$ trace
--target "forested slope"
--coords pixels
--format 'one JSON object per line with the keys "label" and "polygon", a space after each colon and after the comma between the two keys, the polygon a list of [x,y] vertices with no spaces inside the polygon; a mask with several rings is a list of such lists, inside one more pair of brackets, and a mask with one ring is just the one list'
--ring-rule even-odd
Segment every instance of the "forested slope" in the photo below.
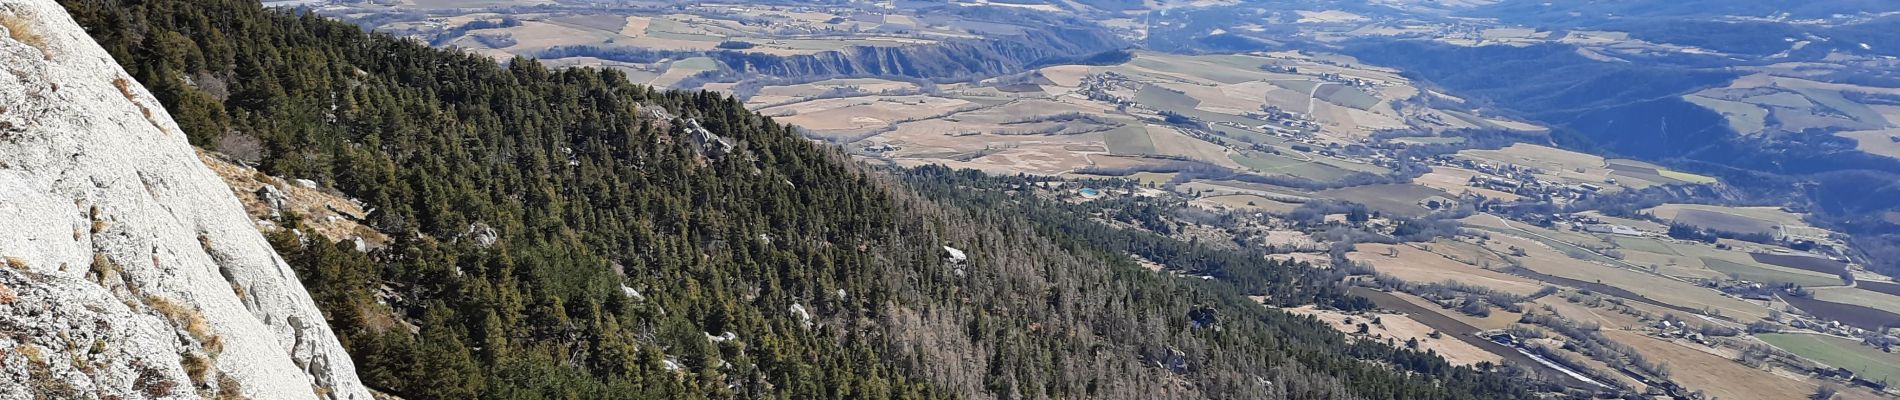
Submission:
{"label": "forested slope", "polygon": [[[409,398],[1341,398],[1399,399],[1528,397],[1526,385],[1507,373],[1452,367],[1435,356],[1347,339],[1314,321],[1258,307],[1241,294],[1263,294],[1286,303],[1364,304],[1339,294],[1325,274],[1256,260],[1228,273],[1252,292],[1221,283],[1169,278],[1133,266],[1125,252],[1181,263],[1242,257],[1081,221],[1044,202],[1001,193],[1012,182],[938,170],[916,171],[906,185],[850,165],[836,150],[812,143],[720,94],[659,91],[627,83],[617,72],[588,69],[550,70],[525,58],[506,63],[364,32],[348,24],[266,9],[244,0],[70,0],[63,2],[100,43],[163,101],[195,143],[253,160],[272,175],[314,180],[368,203],[367,223],[395,240],[366,254],[314,234],[281,233],[272,240],[299,273],[371,387]],[[689,128],[689,117],[734,145],[727,153]],[[968,254],[968,260],[946,260],[947,245]],[[298,227],[294,215],[277,223]]]}

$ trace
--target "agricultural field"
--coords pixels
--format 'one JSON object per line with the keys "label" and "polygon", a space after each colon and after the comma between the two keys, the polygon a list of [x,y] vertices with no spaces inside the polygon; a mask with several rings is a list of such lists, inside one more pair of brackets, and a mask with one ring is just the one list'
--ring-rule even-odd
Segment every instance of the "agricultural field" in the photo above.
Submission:
{"label": "agricultural field", "polygon": [[1201,205],[1212,205],[1218,208],[1246,211],[1256,211],[1276,213],[1285,213],[1297,208],[1299,204],[1279,201],[1256,195],[1246,194],[1234,194],[1230,195],[1211,196],[1195,199],[1193,203]]}
{"label": "agricultural field", "polygon": [[[819,138],[832,139],[870,135],[900,122],[975,109],[982,106],[967,100],[919,95],[904,96],[882,96],[830,98],[766,108],[758,110],[761,114],[773,117],[780,122],[797,125]],[[958,131],[938,131],[939,135],[954,134]]]}
{"label": "agricultural field", "polygon": [[[1128,89],[1110,91],[1111,95],[1124,98],[1148,111],[1176,113],[1214,124],[1237,126],[1257,130],[1259,126],[1272,125],[1287,129],[1286,122],[1307,118],[1317,125],[1319,135],[1340,140],[1364,136],[1375,130],[1406,127],[1407,123],[1390,101],[1414,96],[1418,90],[1390,72],[1367,69],[1351,69],[1321,64],[1302,54],[1187,56],[1137,52],[1135,58],[1122,65],[1080,68],[1064,67],[1047,75],[1067,77],[1112,75]],[[1292,120],[1257,115],[1269,108],[1295,113]],[[1332,74],[1358,80],[1356,84],[1324,81],[1320,74]],[[1072,79],[1080,83],[1080,78],[1051,78],[1058,85]],[[1271,71],[1260,68],[1268,63],[1284,69]]]}
{"label": "agricultural field", "polygon": [[1848,267],[1846,263],[1829,259],[1807,256],[1784,254],[1758,253],[1751,253],[1751,257],[1757,262],[1825,274],[1833,274],[1837,276],[1846,271]]}
{"label": "agricultural field", "polygon": [[1605,161],[1608,168],[1614,171],[1614,176],[1622,180],[1628,181],[1632,180],[1644,182],[1650,185],[1659,184],[1667,185],[1682,184],[1712,184],[1717,182],[1716,178],[1671,170],[1661,166],[1636,160],[1622,159],[1610,159]]}
{"label": "agricultural field", "polygon": [[1877,309],[1891,311],[1900,310],[1900,296],[1882,293],[1863,288],[1833,287],[1825,287],[1821,288],[1812,288],[1814,299],[1830,302],[1855,305]]}
{"label": "agricultural field", "polygon": [[1449,203],[1454,196],[1437,189],[1413,184],[1379,184],[1327,190],[1316,193],[1321,196],[1363,204],[1375,210],[1404,217],[1419,217],[1437,210],[1428,207],[1432,203],[1437,202],[1439,209],[1447,209],[1455,206]]}
{"label": "agricultural field", "polygon": [[1781,235],[1784,230],[1791,232],[1798,232],[1809,226],[1801,221],[1801,215],[1785,212],[1773,207],[1738,207],[1692,204],[1664,204],[1643,211],[1663,220],[1710,229],[1740,233],[1751,233]]}
{"label": "agricultural field", "polygon": [[1125,176],[1124,178],[1135,180],[1146,186],[1161,186],[1173,180],[1177,173],[1139,172]]}
{"label": "agricultural field", "polygon": [[1323,310],[1310,306],[1305,306],[1284,310],[1290,313],[1311,316],[1344,333],[1355,335],[1359,333],[1358,324],[1366,324],[1368,329],[1363,338],[1382,341],[1388,339],[1401,343],[1416,339],[1420,351],[1430,350],[1437,353],[1453,364],[1470,365],[1482,362],[1501,362],[1503,357],[1478,347],[1464,340],[1448,336],[1433,339],[1429,335],[1436,330],[1403,314],[1387,313],[1348,314],[1330,310]]}
{"label": "agricultural field", "polygon": [[1773,283],[1791,283],[1808,287],[1835,286],[1845,284],[1837,275],[1828,275],[1805,271],[1751,263],[1743,263],[1717,258],[1701,258],[1703,265],[1713,270],[1739,279],[1756,282]]}
{"label": "agricultural field", "polygon": [[1507,264],[1504,256],[1487,249],[1480,245],[1462,240],[1452,239],[1440,239],[1422,244],[1422,249],[1461,263],[1483,267],[1488,267],[1496,268]]}
{"label": "agricultural field", "polygon": [[1152,138],[1149,134],[1147,127],[1138,125],[1124,125],[1103,133],[1106,149],[1115,154],[1124,155],[1143,155],[1156,154],[1157,150]]}
{"label": "agricultural field", "polygon": [[[1726,296],[1717,291],[1660,275],[1638,271],[1639,266],[1595,254],[1572,243],[1557,239],[1560,232],[1514,224],[1507,228],[1495,226],[1486,228],[1494,233],[1484,246],[1492,250],[1507,254],[1520,253],[1524,255],[1514,257],[1531,277],[1566,286],[1587,288],[1687,312],[1714,311],[1725,317],[1744,322],[1758,320],[1768,315],[1768,308],[1763,305]],[[1492,219],[1485,214],[1466,219],[1467,223]]]}
{"label": "agricultural field", "polygon": [[[1718,113],[1728,120],[1728,125],[1742,135],[1783,134],[1797,133],[1810,129],[1847,132],[1873,132],[1900,127],[1876,104],[1865,104],[1848,99],[1864,94],[1893,95],[1897,89],[1821,82],[1775,71],[1744,76],[1723,87],[1707,89],[1684,97],[1686,101]],[[1862,148],[1872,154],[1880,154],[1886,147]],[[1862,141],[1864,147],[1870,143],[1861,137],[1847,136]]]}
{"label": "agricultural field", "polygon": [[1572,379],[1558,371],[1538,363],[1526,355],[1510,347],[1483,339],[1476,336],[1482,329],[1455,317],[1456,313],[1441,308],[1415,296],[1403,293],[1392,293],[1355,287],[1352,293],[1368,298],[1381,308],[1401,313],[1442,333],[1442,338],[1446,340],[1461,340],[1491,354],[1497,355],[1508,361],[1534,369],[1540,373],[1570,385],[1583,385],[1582,382]]}
{"label": "agricultural field", "polygon": [[1895,296],[1900,296],[1900,284],[1890,282],[1872,281],[1863,279],[1856,282],[1856,286],[1862,289]]}
{"label": "agricultural field", "polygon": [[1855,140],[1857,150],[1871,154],[1895,158],[1900,158],[1900,138],[1900,129],[1887,129],[1885,130],[1873,130],[1840,132],[1835,135]]}
{"label": "agricultural field", "polygon": [[[1371,264],[1377,272],[1410,282],[1429,283],[1457,282],[1464,284],[1484,287],[1503,292],[1528,295],[1542,289],[1544,285],[1534,280],[1484,268],[1482,264],[1474,265],[1452,259],[1446,256],[1409,245],[1368,244],[1358,244],[1353,252],[1349,254],[1349,259]],[[1501,268],[1506,264],[1500,263],[1492,267]]]}
{"label": "agricultural field", "polygon": [[[1830,383],[1778,365],[1750,366],[1735,361],[1747,342],[1717,340],[1711,346],[1688,340],[1659,337],[1650,328],[1656,321],[1642,319],[1628,312],[1567,301],[1560,295],[1540,298],[1535,305],[1570,321],[1601,326],[1606,338],[1635,350],[1650,360],[1668,364],[1671,380],[1695,390],[1702,390],[1712,395],[1718,390],[1725,394],[1718,398],[1753,399],[1779,399],[1794,393],[1800,399],[1820,385]],[[1868,399],[1887,398],[1862,388],[1841,390],[1836,399]],[[1653,309],[1640,303],[1627,303],[1629,307],[1652,316],[1674,312],[1666,309]],[[1691,318],[1683,320],[1697,326],[1718,324]],[[1605,366],[1600,366],[1601,371],[1614,371]]]}
{"label": "agricultural field", "polygon": [[[1756,301],[1739,300],[1666,275],[1697,277],[1720,277],[1721,272],[1703,268],[1706,261],[1731,269],[1745,269],[1751,273],[1781,273],[1777,277],[1792,277],[1804,282],[1831,282],[1837,286],[1839,279],[1805,271],[1735,261],[1748,259],[1745,254],[1703,246],[1677,245],[1651,239],[1614,239],[1626,254],[1664,252],[1675,256],[1657,256],[1656,260],[1675,260],[1683,263],[1661,269],[1662,276],[1639,270],[1643,268],[1621,260],[1602,258],[1568,242],[1580,240],[1545,228],[1500,224],[1485,216],[1473,216],[1466,223],[1504,235],[1493,235],[1483,244],[1498,254],[1523,254],[1510,257],[1525,268],[1514,275],[1575,288],[1586,288],[1659,307],[1659,313],[1677,313],[1682,316],[1705,311],[1718,311],[1725,317],[1745,322],[1767,316],[1767,307]],[[1629,243],[1645,243],[1640,251]],[[1490,219],[1490,224],[1475,224]],[[1636,260],[1636,256],[1628,256],[1628,260]],[[1567,250],[1556,250],[1560,245]]]}
{"label": "agricultural field", "polygon": [[719,68],[717,62],[707,57],[692,57],[671,62],[665,64],[665,72],[658,75],[645,83],[661,87],[669,87],[679,82],[702,72],[713,71]]}
{"label": "agricultural field", "polygon": [[1666,243],[1656,239],[1616,235],[1610,237],[1611,242],[1626,251],[1632,250],[1636,251],[1668,255],[1679,255]]}
{"label": "agricultural field", "polygon": [[1671,216],[1663,217],[1675,222],[1720,231],[1740,233],[1769,234],[1775,230],[1776,225],[1769,221],[1718,211],[1698,209],[1683,209]]}
{"label": "agricultural field", "polygon": [[1635,332],[1615,330],[1608,330],[1603,333],[1612,340],[1631,347],[1653,360],[1665,360],[1669,365],[1670,379],[1692,390],[1700,390],[1714,398],[1729,399],[1801,399],[1814,392],[1817,385],[1809,381],[1794,379],[1738,363],[1725,354],[1711,354],[1708,349],[1699,345],[1666,340]]}
{"label": "agricultural field", "polygon": [[1808,359],[1838,368],[1846,368],[1872,381],[1900,382],[1900,354],[1886,353],[1853,340],[1824,335],[1791,333],[1765,333],[1756,335],[1756,337],[1777,347]]}
{"label": "agricultural field", "polygon": [[1684,95],[1683,100],[1716,112],[1725,118],[1729,127],[1742,135],[1754,135],[1762,133],[1766,127],[1766,120],[1769,110],[1760,105],[1729,100],[1719,99],[1697,95]]}
{"label": "agricultural field", "polygon": [[1548,175],[1565,180],[1585,182],[1603,182],[1610,174],[1603,157],[1539,145],[1518,143],[1498,150],[1468,150],[1459,152],[1458,156],[1488,163],[1494,166],[1509,165],[1539,169]]}
{"label": "agricultural field", "polygon": [[1197,180],[1179,184],[1175,188],[1176,192],[1186,194],[1198,193],[1202,197],[1242,194],[1254,195],[1287,203],[1301,203],[1312,200],[1311,194],[1291,189],[1269,185],[1230,181],[1218,181]]}
{"label": "agricultural field", "polygon": [[[1685,280],[1734,278],[1757,282],[1789,282],[1809,286],[1837,286],[1842,284],[1838,275],[1783,267],[1755,261],[1749,252],[1733,249],[1720,249],[1708,244],[1662,238],[1642,238],[1623,236],[1610,236],[1611,241],[1623,255],[1622,261],[1642,267],[1653,268],[1657,273]],[[1600,216],[1604,222],[1621,224],[1626,222]],[[1644,228],[1664,229],[1653,222]]]}
{"label": "agricultural field", "polygon": [[1579,323],[1594,323],[1606,329],[1636,329],[1648,324],[1636,316],[1630,314],[1568,301],[1562,296],[1546,296],[1535,301],[1535,305],[1539,307],[1548,307],[1550,312],[1571,321]]}
{"label": "agricultural field", "polygon": [[[1128,93],[1115,93],[1149,110],[1175,112],[1216,124],[1232,124],[1251,128],[1264,124],[1282,124],[1283,120],[1249,116],[1269,107],[1294,113],[1296,119],[1306,118],[1317,124],[1319,136],[1338,139],[1361,137],[1377,129],[1407,127],[1400,108],[1392,101],[1415,96],[1420,91],[1392,71],[1359,65],[1351,68],[1327,63],[1322,56],[1290,52],[1247,55],[1184,56],[1136,51],[1135,58],[1124,64],[1111,66],[1064,66],[1045,69],[1045,73],[1057,86],[1084,81],[1083,77],[1111,73],[1129,84]],[[1421,127],[1431,129],[1458,128],[1464,125],[1441,124]],[[1269,70],[1262,65],[1273,65],[1275,69]],[[1415,112],[1427,112],[1435,110],[1421,109]]]}
{"label": "agricultural field", "polygon": [[1539,180],[1565,184],[1591,184],[1609,188],[1626,188],[1637,189],[1658,185],[1697,183],[1714,183],[1714,178],[1674,171],[1655,165],[1629,160],[1607,160],[1598,156],[1534,144],[1518,143],[1501,149],[1493,150],[1474,149],[1457,152],[1458,157],[1478,164],[1483,168],[1503,168],[1507,166],[1534,169]]}
{"label": "agricultural field", "polygon": [[1900,315],[1886,309],[1875,308],[1861,305],[1820,300],[1814,296],[1805,297],[1791,296],[1781,296],[1790,305],[1816,317],[1826,320],[1837,321],[1843,324],[1873,331],[1878,331],[1885,327],[1900,326]]}
{"label": "agricultural field", "polygon": [[1483,316],[1470,315],[1458,312],[1453,309],[1446,309],[1442,305],[1417,295],[1401,292],[1394,292],[1389,294],[1395,298],[1408,302],[1425,309],[1437,309],[1441,311],[1435,313],[1444,317],[1481,330],[1488,330],[1503,329],[1517,325],[1523,314],[1501,309],[1495,309],[1490,311],[1489,315]]}
{"label": "agricultural field", "polygon": [[1156,154],[1187,159],[1229,168],[1236,168],[1240,165],[1234,162],[1228,155],[1232,150],[1220,145],[1196,138],[1175,127],[1163,125],[1150,125],[1147,130],[1150,140],[1154,145]]}
{"label": "agricultural field", "polygon": [[1466,184],[1474,177],[1482,174],[1478,172],[1462,168],[1444,166],[1432,166],[1432,171],[1414,179],[1412,183],[1432,188],[1456,195],[1472,194],[1508,202],[1520,200],[1522,196],[1512,193],[1481,187],[1473,187]]}
{"label": "agricultural field", "polygon": [[1262,175],[1284,175],[1324,182],[1342,179],[1357,173],[1374,173],[1367,171],[1357,171],[1336,166],[1335,163],[1323,161],[1321,157],[1316,157],[1298,153],[1271,154],[1250,150],[1240,150],[1227,155],[1231,161]]}

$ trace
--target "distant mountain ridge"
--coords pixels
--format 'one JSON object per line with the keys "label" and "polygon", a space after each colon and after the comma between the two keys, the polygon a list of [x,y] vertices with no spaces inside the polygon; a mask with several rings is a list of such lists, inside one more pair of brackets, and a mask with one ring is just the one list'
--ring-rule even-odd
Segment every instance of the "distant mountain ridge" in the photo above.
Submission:
{"label": "distant mountain ridge", "polygon": [[931,44],[899,46],[850,46],[843,49],[812,54],[781,55],[735,50],[695,51],[657,50],[586,45],[552,47],[535,53],[542,58],[593,57],[615,61],[644,62],[700,56],[708,57],[719,63],[719,69],[694,76],[695,82],[725,82],[771,77],[805,79],[813,77],[898,77],[950,81],[990,77],[1024,71],[1031,67],[1056,60],[1077,59],[1100,53],[1126,48],[1129,44],[1109,33],[1093,29],[1052,27],[1048,29],[1025,30],[1020,35],[978,39],[950,39]]}
{"label": "distant mountain ridge", "polygon": [[918,78],[953,79],[960,77],[986,77],[1018,72],[1045,60],[1074,58],[1122,48],[1128,44],[1107,33],[1095,30],[1054,27],[1052,29],[1026,31],[1022,36],[976,40],[955,40],[933,45],[889,47],[855,46],[843,51],[785,57],[728,52],[718,53],[713,57],[722,63],[733,77],[761,74],[779,76],[897,76]]}

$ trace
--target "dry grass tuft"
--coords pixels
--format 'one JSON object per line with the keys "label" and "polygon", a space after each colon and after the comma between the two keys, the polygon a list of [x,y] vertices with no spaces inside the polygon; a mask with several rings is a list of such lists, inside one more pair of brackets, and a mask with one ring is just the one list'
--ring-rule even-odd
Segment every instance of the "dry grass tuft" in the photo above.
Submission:
{"label": "dry grass tuft", "polygon": [[157,296],[147,296],[146,301],[147,305],[183,328],[186,332],[199,341],[207,352],[214,354],[221,352],[222,348],[222,340],[211,329],[201,313],[197,309]]}
{"label": "dry grass tuft", "polygon": [[151,119],[151,112],[142,105],[138,103],[137,95],[132,89],[130,80],[122,76],[120,77],[115,77],[112,82],[113,86],[121,93],[123,97],[139,105],[144,114],[147,119]]}
{"label": "dry grass tuft", "polygon": [[141,373],[134,382],[134,388],[144,393],[149,397],[156,398],[170,396],[174,391],[176,384],[163,375],[159,370],[152,368],[141,366]]}
{"label": "dry grass tuft", "polygon": [[39,347],[31,344],[26,344],[18,347],[18,351],[25,356],[30,363],[39,364],[45,364],[43,350]]}
{"label": "dry grass tuft", "polygon": [[17,294],[3,284],[0,284],[0,305],[4,305],[9,304],[17,300]]}
{"label": "dry grass tuft", "polygon": [[22,271],[30,271],[29,266],[25,260],[21,258],[13,256],[7,256],[5,259],[5,265],[11,268]]}
{"label": "dry grass tuft", "polygon": [[112,82],[115,88],[119,90],[124,97],[138,107],[146,120],[161,132],[168,135],[172,133],[163,127],[154,117],[154,111],[144,103],[139,101],[136,93],[132,90],[131,81],[122,76],[120,77],[115,77]]}
{"label": "dry grass tuft", "polygon": [[211,361],[207,356],[194,352],[181,355],[181,365],[187,373],[190,379],[199,386],[203,386],[205,383],[212,366]]}
{"label": "dry grass tuft", "polygon": [[24,17],[17,15],[0,15],[0,25],[6,28],[11,39],[33,47],[41,51],[43,57],[48,60],[52,59],[52,54],[47,48],[45,38],[37,33]]}
{"label": "dry grass tuft", "polygon": [[108,225],[102,216],[102,209],[97,206],[91,206],[89,210],[88,216],[91,220],[91,233],[96,234],[103,232],[107,227]]}
{"label": "dry grass tuft", "polygon": [[237,400],[245,398],[242,393],[241,383],[231,376],[220,372],[218,375],[218,388],[215,399],[222,400]]}
{"label": "dry grass tuft", "polygon": [[119,275],[120,268],[101,253],[95,253],[90,271],[94,276],[95,282],[101,285],[105,285]]}

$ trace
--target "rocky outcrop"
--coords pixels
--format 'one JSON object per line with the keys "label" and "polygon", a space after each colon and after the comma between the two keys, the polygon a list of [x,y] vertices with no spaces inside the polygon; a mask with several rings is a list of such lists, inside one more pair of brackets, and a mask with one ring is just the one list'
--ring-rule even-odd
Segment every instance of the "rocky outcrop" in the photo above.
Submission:
{"label": "rocky outcrop", "polygon": [[0,398],[145,398],[370,399],[347,356],[293,272],[257,231],[232,192],[198,159],[184,135],[155,98],[131,78],[53,0],[0,0],[0,257]]}

